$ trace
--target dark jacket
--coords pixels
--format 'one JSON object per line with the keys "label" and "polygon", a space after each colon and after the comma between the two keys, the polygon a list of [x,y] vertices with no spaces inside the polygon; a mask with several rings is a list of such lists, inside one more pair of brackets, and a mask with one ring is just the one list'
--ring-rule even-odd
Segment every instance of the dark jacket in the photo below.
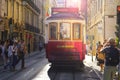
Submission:
{"label": "dark jacket", "polygon": [[[112,46],[108,46],[106,47],[100,51],[105,54],[105,65],[108,66],[116,66],[118,64],[112,60],[119,61],[119,51],[116,47]],[[113,60],[113,58],[114,58],[114,59]]]}

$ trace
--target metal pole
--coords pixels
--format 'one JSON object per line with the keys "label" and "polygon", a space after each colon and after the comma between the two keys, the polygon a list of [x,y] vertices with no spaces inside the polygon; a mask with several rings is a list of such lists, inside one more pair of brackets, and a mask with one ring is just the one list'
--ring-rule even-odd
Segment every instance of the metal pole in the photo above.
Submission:
{"label": "metal pole", "polygon": [[12,11],[12,28],[11,32],[12,30],[11,34],[11,38],[12,38],[13,30],[13,26],[14,14],[14,0],[12,0],[12,6],[13,4]]}
{"label": "metal pole", "polygon": [[93,63],[93,35],[92,37],[91,48],[91,57]]}
{"label": "metal pole", "polygon": [[11,20],[12,18],[12,24],[10,24],[10,39],[12,39],[12,34],[13,30],[12,32],[13,28],[13,24],[14,12],[14,0],[12,0],[12,15]]}
{"label": "metal pole", "polygon": [[43,34],[43,26],[44,14],[43,16],[44,12],[43,11],[44,11],[43,7],[44,9],[43,5],[44,7],[44,0],[42,0],[42,32]]}

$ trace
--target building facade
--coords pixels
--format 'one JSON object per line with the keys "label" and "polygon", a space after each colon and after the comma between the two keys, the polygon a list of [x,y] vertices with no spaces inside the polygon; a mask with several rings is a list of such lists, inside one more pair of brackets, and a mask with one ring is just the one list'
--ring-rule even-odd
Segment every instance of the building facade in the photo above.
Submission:
{"label": "building facade", "polygon": [[30,44],[30,50],[32,51],[36,51],[34,50],[38,49],[39,45],[40,29],[39,26],[39,22],[40,8],[39,9],[40,6],[38,5],[41,1],[31,0],[22,0],[23,8],[23,16],[21,17],[23,17],[24,31],[24,37],[26,44]]}
{"label": "building facade", "polygon": [[8,7],[7,1],[3,0],[0,0],[0,40],[4,40],[8,38],[8,18],[7,17],[8,13],[7,8],[8,10],[7,5]]}
{"label": "building facade", "polygon": [[88,12],[87,19],[87,40],[90,41],[91,45],[92,45],[93,53],[96,53],[96,46],[99,40],[102,44],[104,41],[104,40],[109,38],[110,37],[116,38],[115,32],[116,30],[115,26],[116,26],[117,19],[116,18],[117,11],[116,8],[117,10],[117,5],[120,4],[120,1],[118,0],[88,0],[87,5],[88,3],[87,14]]}
{"label": "building facade", "polygon": [[45,22],[46,18],[49,18],[47,17],[51,16],[51,8],[53,7],[57,7],[57,0],[45,0],[43,1],[44,5],[43,9],[45,10],[42,10],[43,12],[42,11],[43,15],[43,24],[44,22],[43,27],[43,34],[45,40],[45,34],[49,33],[48,32],[46,29],[46,27],[47,27]]}
{"label": "building facade", "polygon": [[26,43],[26,47],[29,42],[31,45],[31,51],[37,50],[39,45],[37,44],[41,41],[39,41],[40,33],[40,25],[42,24],[39,24],[40,20],[39,18],[40,14],[40,0],[0,0],[0,40],[3,40],[4,41],[8,39],[17,40],[19,40],[24,39]]}

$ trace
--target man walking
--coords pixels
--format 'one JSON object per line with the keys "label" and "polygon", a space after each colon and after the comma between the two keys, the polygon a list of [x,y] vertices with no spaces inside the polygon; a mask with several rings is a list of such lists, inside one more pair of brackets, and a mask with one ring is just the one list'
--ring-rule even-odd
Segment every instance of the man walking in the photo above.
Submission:
{"label": "man walking", "polygon": [[116,66],[118,65],[119,61],[119,51],[116,47],[115,39],[111,38],[110,38],[107,43],[108,44],[109,42],[109,46],[106,47],[101,50],[101,52],[105,54],[105,66],[104,71],[103,80],[113,80],[113,78],[116,72],[117,68]]}
{"label": "man walking", "polygon": [[17,65],[18,63],[21,59],[21,69],[24,69],[25,67],[25,63],[24,59],[25,53],[25,45],[24,40],[21,40],[18,44],[18,59],[16,63]]}

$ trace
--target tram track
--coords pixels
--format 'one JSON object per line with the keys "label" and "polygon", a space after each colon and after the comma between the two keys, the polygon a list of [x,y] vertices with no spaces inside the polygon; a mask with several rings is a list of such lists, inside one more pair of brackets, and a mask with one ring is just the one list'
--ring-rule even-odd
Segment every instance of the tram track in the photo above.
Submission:
{"label": "tram track", "polygon": [[76,80],[75,76],[75,72],[73,72],[73,80]]}
{"label": "tram track", "polygon": [[99,74],[94,68],[93,70],[97,76],[98,76],[99,80],[102,80],[102,78]]}
{"label": "tram track", "polygon": [[51,77],[51,80],[72,80],[76,80],[75,77],[75,73],[68,73],[70,74],[66,73],[61,73],[58,72],[54,75],[53,79]]}
{"label": "tram track", "polygon": [[[94,68],[91,67],[85,67],[85,69],[86,71],[84,71],[82,72],[82,71],[75,71],[74,70],[72,71],[71,69],[70,71],[66,71],[66,69],[64,71],[52,71],[52,72],[48,72],[48,73],[51,73],[49,74],[50,80],[102,80],[102,78],[100,76],[99,73],[96,72],[96,70],[94,70]],[[87,70],[86,69],[87,69]]]}
{"label": "tram track", "polygon": [[53,78],[50,79],[52,80],[56,80],[57,72],[56,72],[53,77]]}
{"label": "tram track", "polygon": [[94,67],[87,63],[84,63],[89,66],[87,67],[90,67],[94,72],[98,78],[94,77],[90,77],[96,80],[102,80],[102,78],[100,74],[94,69]]}

